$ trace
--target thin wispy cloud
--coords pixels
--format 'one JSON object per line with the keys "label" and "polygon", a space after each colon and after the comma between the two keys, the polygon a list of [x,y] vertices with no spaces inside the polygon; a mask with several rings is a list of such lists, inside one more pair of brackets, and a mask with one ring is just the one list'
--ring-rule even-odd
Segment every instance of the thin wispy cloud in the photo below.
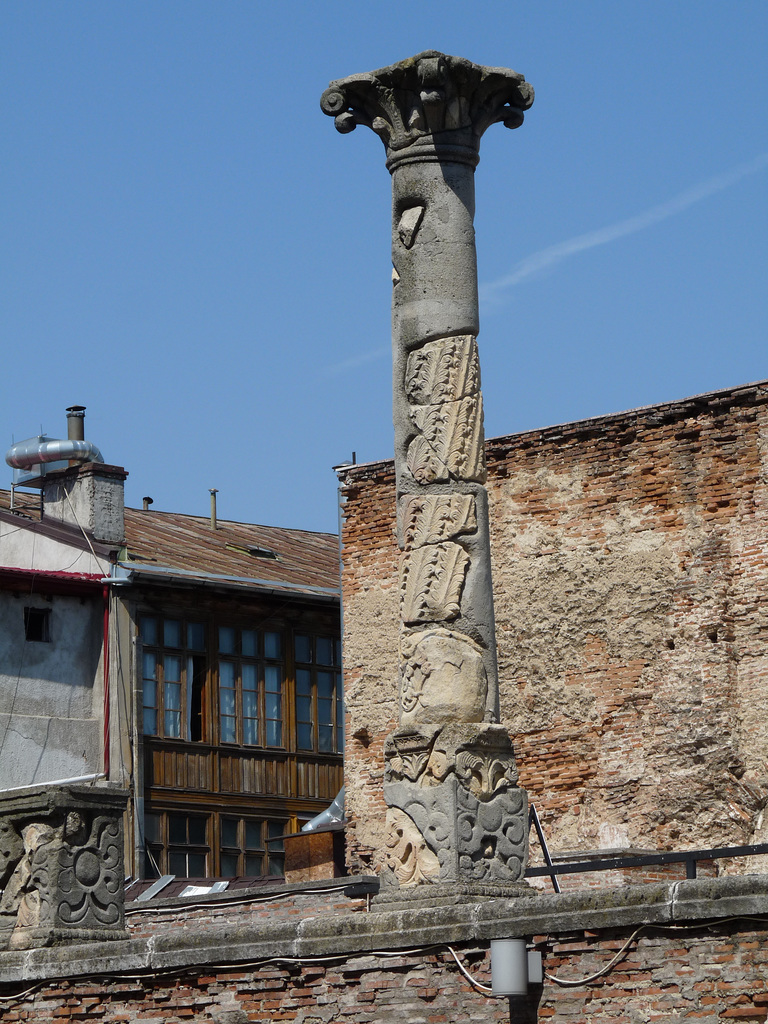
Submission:
{"label": "thin wispy cloud", "polygon": [[321,376],[325,378],[338,376],[350,370],[365,364],[376,361],[385,356],[389,356],[391,352],[391,346],[383,346],[375,349],[368,350],[355,356],[323,368],[320,372]]}
{"label": "thin wispy cloud", "polygon": [[666,202],[650,208],[635,216],[597,230],[580,235],[540,250],[522,260],[505,276],[480,287],[480,295],[483,300],[498,299],[501,293],[540,273],[550,269],[567,258],[638,232],[663,221],[685,210],[699,202],[732,186],[743,179],[768,168],[768,153],[764,153],[752,160],[690,188]]}

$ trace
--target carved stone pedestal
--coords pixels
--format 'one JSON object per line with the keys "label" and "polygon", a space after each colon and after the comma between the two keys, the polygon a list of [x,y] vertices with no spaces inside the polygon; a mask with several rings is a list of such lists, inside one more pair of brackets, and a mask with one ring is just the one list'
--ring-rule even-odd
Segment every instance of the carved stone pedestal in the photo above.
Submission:
{"label": "carved stone pedestal", "polygon": [[527,855],[527,801],[525,791],[519,788],[511,741],[502,726],[492,724],[468,723],[439,726],[401,727],[387,738],[384,796],[388,807],[388,842],[379,903],[411,898],[434,900],[481,898],[516,895],[530,890],[523,880]]}
{"label": "carved stone pedestal", "polygon": [[38,787],[0,797],[0,949],[28,949],[64,942],[96,941],[125,938],[124,917],[123,818],[128,794],[110,788],[74,787]]}

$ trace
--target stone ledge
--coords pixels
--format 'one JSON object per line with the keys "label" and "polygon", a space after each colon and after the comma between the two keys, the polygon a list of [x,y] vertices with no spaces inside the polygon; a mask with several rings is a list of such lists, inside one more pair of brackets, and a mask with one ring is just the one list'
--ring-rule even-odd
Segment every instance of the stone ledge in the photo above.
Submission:
{"label": "stone ledge", "polygon": [[581,930],[632,928],[642,924],[667,924],[708,920],[712,922],[731,917],[768,916],[768,875],[747,875],[558,895],[550,894],[434,908],[427,914],[418,909],[320,915],[299,920],[273,920],[254,923],[180,927],[177,917],[168,933],[141,939],[65,946],[0,953],[0,985],[108,974],[149,972],[181,967],[205,970],[208,966],[282,957],[300,959],[332,955],[365,956],[379,949],[405,949],[414,947],[477,941],[488,942],[491,938],[566,933]]}

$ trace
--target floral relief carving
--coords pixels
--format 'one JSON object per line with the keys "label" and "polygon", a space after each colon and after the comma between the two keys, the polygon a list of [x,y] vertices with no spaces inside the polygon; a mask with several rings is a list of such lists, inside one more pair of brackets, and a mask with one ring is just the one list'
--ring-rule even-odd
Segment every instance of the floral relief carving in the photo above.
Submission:
{"label": "floral relief carving", "polygon": [[453,543],[444,543],[422,547],[402,555],[400,574],[401,616],[403,622],[410,623],[437,621],[447,621],[458,617],[460,613],[460,599],[469,562],[469,556],[460,545]]}
{"label": "floral relief carving", "polygon": [[413,405],[438,405],[478,394],[480,385],[480,375],[476,341],[471,334],[440,339],[428,342],[408,356],[405,387],[407,399]]}
{"label": "floral relief carving", "polygon": [[409,445],[406,457],[406,463],[415,480],[422,484],[448,482],[451,478],[484,483],[486,477],[483,435],[482,399],[480,395],[437,406],[417,406],[411,408],[411,417],[418,432]]}
{"label": "floral relief carving", "polygon": [[477,522],[474,496],[469,494],[439,495],[405,495],[401,498],[400,507],[403,526],[404,542],[406,549],[422,547],[426,544],[436,544],[452,539],[461,534],[476,532]]}
{"label": "floral relief carving", "polygon": [[523,880],[527,856],[527,816],[525,792],[517,788],[497,792],[493,799],[485,802],[478,801],[468,790],[459,787],[457,794],[458,804],[458,822],[459,872],[462,878],[475,881],[494,882],[515,882]]}
{"label": "floral relief carving", "polygon": [[114,818],[95,816],[89,829],[75,811],[69,815],[67,820],[70,842],[63,845],[59,853],[59,887],[62,898],[57,913],[65,925],[104,927],[117,925],[120,917],[120,911],[116,898],[121,886],[120,828]]}
{"label": "floral relief carving", "polygon": [[459,751],[456,758],[456,773],[463,785],[477,799],[484,802],[490,799],[500,791],[516,784],[517,778],[517,771],[512,753],[503,754],[499,751],[479,750]]}

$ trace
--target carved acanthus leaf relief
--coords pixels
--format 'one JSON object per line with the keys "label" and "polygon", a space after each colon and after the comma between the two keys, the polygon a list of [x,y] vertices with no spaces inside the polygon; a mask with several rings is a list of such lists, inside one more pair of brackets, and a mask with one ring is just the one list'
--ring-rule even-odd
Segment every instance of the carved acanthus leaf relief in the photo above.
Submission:
{"label": "carved acanthus leaf relief", "polygon": [[389,807],[387,816],[386,864],[396,877],[401,886],[409,886],[424,882],[432,882],[438,879],[440,871],[440,864],[437,856],[429,847],[426,840],[412,818],[398,807]]}
{"label": "carved acanthus leaf relief", "polygon": [[426,343],[420,348],[410,353],[408,359],[405,386],[407,399],[413,405],[436,405],[479,394],[479,365],[475,338],[471,334],[440,339]]}
{"label": "carved acanthus leaf relief", "polygon": [[470,751],[459,751],[456,758],[456,773],[462,784],[475,797],[482,802],[490,800],[495,794],[516,784],[518,774],[512,753],[506,755],[499,752],[479,749]]}
{"label": "carved acanthus leaf relief", "polygon": [[454,494],[456,495],[405,495],[401,498],[400,507],[405,548],[410,549],[443,542],[452,539],[461,534],[476,532],[477,525],[474,495]]}
{"label": "carved acanthus leaf relief", "polygon": [[511,129],[523,123],[524,112],[533,103],[533,89],[523,76],[509,69],[481,67],[467,60],[433,51],[425,51],[412,58],[370,73],[358,74],[332,82],[321,98],[322,112],[334,117],[337,130],[342,133],[352,132],[359,124],[369,127],[380,136],[389,150],[401,150],[428,134],[467,129],[478,139],[491,123],[501,122]]}
{"label": "carved acanthus leaf relief", "polygon": [[482,483],[486,480],[482,403],[481,395],[435,406],[419,406],[411,408],[411,417],[418,433],[409,444],[406,460],[407,466],[416,481],[422,484],[448,482],[451,478]]}
{"label": "carved acanthus leaf relief", "polygon": [[400,570],[401,618],[404,623],[409,623],[449,621],[458,617],[460,613],[460,598],[470,558],[460,545],[453,543],[443,543],[423,547],[402,555]]}
{"label": "carved acanthus leaf relief", "polygon": [[487,696],[487,677],[481,647],[464,634],[440,628],[401,636],[401,723],[409,726],[413,723],[436,723],[481,722],[484,716]]}

